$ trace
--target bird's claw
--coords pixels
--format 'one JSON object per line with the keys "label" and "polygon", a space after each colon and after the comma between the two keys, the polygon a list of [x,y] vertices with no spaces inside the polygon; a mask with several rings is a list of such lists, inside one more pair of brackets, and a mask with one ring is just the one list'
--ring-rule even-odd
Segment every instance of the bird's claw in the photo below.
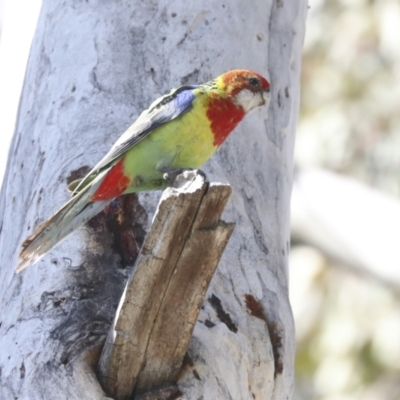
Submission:
{"label": "bird's claw", "polygon": [[168,182],[174,187],[180,187],[189,181],[195,180],[196,176],[200,175],[205,182],[207,179],[206,174],[202,170],[198,169],[186,168],[187,169],[181,168],[175,168],[171,169],[165,169],[160,172],[164,172],[163,179]]}
{"label": "bird's claw", "polygon": [[164,172],[163,177],[164,180],[168,182],[172,185],[178,176],[184,172],[185,171],[189,170],[191,169],[177,168],[173,168],[167,169],[169,168],[164,168],[159,170],[162,172]]}

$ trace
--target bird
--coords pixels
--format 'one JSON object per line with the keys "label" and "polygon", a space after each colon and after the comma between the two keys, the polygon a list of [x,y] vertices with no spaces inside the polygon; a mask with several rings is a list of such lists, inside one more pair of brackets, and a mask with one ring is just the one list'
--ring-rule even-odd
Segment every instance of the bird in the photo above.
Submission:
{"label": "bird", "polygon": [[244,117],[250,111],[269,102],[270,82],[257,72],[243,69],[235,69],[227,72],[208,82],[197,85],[186,85],[176,88],[154,101],[120,137],[105,156],[99,161],[83,179],[72,182],[69,187],[73,197],[52,216],[37,227],[31,235],[22,243],[16,273],[20,272],[29,265],[34,263],[71,233],[104,209],[112,200],[121,195],[143,191],[160,190],[172,185],[173,177],[184,170],[200,168],[214,153]]}

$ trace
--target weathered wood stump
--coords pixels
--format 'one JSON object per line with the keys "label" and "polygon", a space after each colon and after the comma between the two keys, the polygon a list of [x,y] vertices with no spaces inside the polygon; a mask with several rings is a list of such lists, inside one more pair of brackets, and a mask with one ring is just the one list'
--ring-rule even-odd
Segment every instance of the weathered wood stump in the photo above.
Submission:
{"label": "weathered wood stump", "polygon": [[176,382],[192,333],[198,314],[211,279],[233,230],[234,224],[221,221],[220,218],[231,193],[230,185],[215,183],[206,183],[202,175],[192,172],[185,172],[178,183],[179,188],[169,188],[165,190],[160,200],[151,229],[143,245],[132,274],[123,293],[115,318],[102,352],[98,367],[98,376],[106,393],[116,399],[131,399],[134,392],[137,398],[150,398],[149,390],[162,388],[167,393],[171,394],[170,386]]}

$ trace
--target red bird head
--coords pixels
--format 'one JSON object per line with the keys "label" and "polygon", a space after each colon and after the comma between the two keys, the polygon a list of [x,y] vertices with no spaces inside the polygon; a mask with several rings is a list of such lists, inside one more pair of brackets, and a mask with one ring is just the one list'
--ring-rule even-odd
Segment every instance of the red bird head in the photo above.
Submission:
{"label": "red bird head", "polygon": [[207,116],[210,121],[210,126],[214,136],[214,145],[219,146],[227,137],[248,112],[257,107],[268,103],[270,86],[269,82],[262,76],[255,72],[247,70],[232,70],[205,84],[205,86],[209,88],[208,93],[209,100],[207,103]]}
{"label": "red bird head", "polygon": [[216,81],[218,90],[223,93],[221,94],[231,98],[235,104],[241,107],[246,113],[258,106],[268,103],[269,99],[270,84],[263,76],[255,72],[248,70],[232,70],[218,77]]}

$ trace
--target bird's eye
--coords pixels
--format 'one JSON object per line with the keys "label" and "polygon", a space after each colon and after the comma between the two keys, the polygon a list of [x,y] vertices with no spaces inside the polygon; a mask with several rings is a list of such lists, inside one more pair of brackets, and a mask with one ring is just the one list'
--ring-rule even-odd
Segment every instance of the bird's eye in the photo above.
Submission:
{"label": "bird's eye", "polygon": [[259,81],[258,78],[254,77],[250,77],[248,80],[249,84],[252,86],[256,87],[259,85]]}

